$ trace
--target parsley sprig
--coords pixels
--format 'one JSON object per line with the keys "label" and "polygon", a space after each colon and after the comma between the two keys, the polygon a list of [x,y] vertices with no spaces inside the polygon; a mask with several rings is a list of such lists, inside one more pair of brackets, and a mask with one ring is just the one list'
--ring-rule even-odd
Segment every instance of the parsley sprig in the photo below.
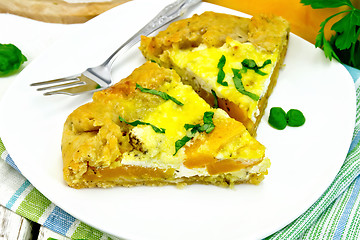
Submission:
{"label": "parsley sprig", "polygon": [[[305,5],[310,5],[313,9],[330,8],[335,8],[348,5],[349,9],[339,12],[325,19],[320,25],[320,29],[316,39],[315,47],[323,48],[326,57],[330,59],[334,58],[341,62],[360,69],[360,10],[354,7],[350,0],[300,0]],[[325,37],[325,26],[330,20],[341,14],[346,14],[341,19],[332,25],[331,30],[333,30],[337,33],[328,41]]]}

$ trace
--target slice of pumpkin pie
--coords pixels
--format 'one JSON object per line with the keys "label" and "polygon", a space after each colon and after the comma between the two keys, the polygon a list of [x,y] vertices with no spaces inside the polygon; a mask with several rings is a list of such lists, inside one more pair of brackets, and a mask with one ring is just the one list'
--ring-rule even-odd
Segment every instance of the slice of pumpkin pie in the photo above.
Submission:
{"label": "slice of pumpkin pie", "polygon": [[173,184],[178,185],[198,183],[228,186],[239,183],[260,183],[267,173],[270,162],[265,156],[265,147],[250,135],[243,124],[229,117],[226,112],[218,108],[213,108],[197,95],[191,87],[183,84],[175,71],[160,67],[156,63],[148,62],[134,70],[131,75],[108,89],[94,93],[93,101],[79,107],[69,115],[64,125],[62,144],[63,166],[64,178],[68,185],[75,188]]}
{"label": "slice of pumpkin pie", "polygon": [[152,37],[142,36],[140,49],[145,57],[149,60],[155,61],[162,66],[176,70],[184,83],[192,86],[196,92],[210,104],[217,104],[231,116],[244,124],[252,135],[256,135],[256,130],[266,107],[268,99],[276,83],[279,71],[286,53],[289,33],[289,23],[281,17],[259,15],[249,19],[231,15],[211,12],[206,12],[200,15],[195,14],[192,18],[180,20],[169,25],[167,29]]}

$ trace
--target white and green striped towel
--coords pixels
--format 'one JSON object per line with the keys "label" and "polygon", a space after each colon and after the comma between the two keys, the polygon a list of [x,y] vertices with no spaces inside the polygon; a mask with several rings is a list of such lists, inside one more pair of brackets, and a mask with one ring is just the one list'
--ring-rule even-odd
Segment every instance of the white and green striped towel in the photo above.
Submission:
{"label": "white and green striped towel", "polygon": [[[360,138],[360,105],[360,71],[350,68],[349,70],[356,82],[357,103],[356,126],[354,131],[353,140],[348,154],[340,171],[331,185],[312,207],[283,229],[268,237],[268,239],[360,239],[360,233],[360,148],[359,142]],[[22,176],[6,150],[0,138],[0,204],[17,213],[22,216],[39,223],[56,232],[74,239],[86,239],[90,240],[107,239],[116,239],[89,226],[73,217],[52,203],[35,188]]]}

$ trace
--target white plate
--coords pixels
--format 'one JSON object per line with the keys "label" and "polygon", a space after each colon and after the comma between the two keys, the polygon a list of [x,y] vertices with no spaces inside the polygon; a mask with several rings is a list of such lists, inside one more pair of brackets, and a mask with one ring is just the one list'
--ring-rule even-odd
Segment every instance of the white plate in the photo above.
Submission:
{"label": "white plate", "polygon": [[[81,71],[87,67],[98,64],[132,34],[149,20],[168,2],[160,1],[135,0],[113,9],[87,23],[76,28],[72,34],[57,42],[23,70],[3,98],[0,108],[2,113],[0,128],[0,135],[8,151],[19,168],[35,187],[53,202],[75,217],[101,230],[117,236],[132,239],[252,239],[265,237],[282,228],[308,209],[320,196],[330,184],[345,159],[351,140],[355,117],[355,96],[354,85],[349,74],[341,64],[325,59],[323,52],[297,36],[291,35],[288,53],[276,87],[269,101],[268,108],[258,130],[258,138],[267,148],[267,154],[272,162],[269,174],[260,186],[240,185],[231,190],[214,186],[192,185],[180,190],[172,186],[74,190],[65,184],[62,177],[62,164],[60,144],[63,124],[66,118],[73,110],[91,99],[90,93],[77,97],[61,96],[44,97],[28,85],[33,82],[69,75]],[[279,131],[272,128],[267,124],[268,110],[275,105],[285,109],[296,108],[302,110],[307,120],[304,126],[297,128],[289,128]],[[119,80],[131,73],[134,68],[139,66],[145,61],[138,49],[135,47],[115,63],[113,75],[115,79]],[[202,3],[184,17],[207,10],[243,15],[238,12],[206,3]]]}

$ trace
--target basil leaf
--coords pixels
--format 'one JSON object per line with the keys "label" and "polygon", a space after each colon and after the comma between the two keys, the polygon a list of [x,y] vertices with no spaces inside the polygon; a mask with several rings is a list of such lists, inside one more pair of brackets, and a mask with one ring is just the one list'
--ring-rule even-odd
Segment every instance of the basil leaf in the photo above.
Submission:
{"label": "basil leaf", "polygon": [[269,124],[276,129],[281,130],[285,129],[285,128],[287,125],[286,114],[284,110],[280,107],[272,107],[270,110],[268,121]]}
{"label": "basil leaf", "polygon": [[263,65],[260,67],[258,68],[262,68],[266,66],[267,65],[272,63],[271,59],[266,59],[268,60],[264,61]]}
{"label": "basil leaf", "polygon": [[226,60],[226,58],[223,54],[219,60],[217,67],[217,68],[221,69],[225,66]]}
{"label": "basil leaf", "polygon": [[191,129],[197,126],[200,126],[200,124],[192,125],[194,124],[186,124],[185,123],[184,128],[187,130]]}
{"label": "basil leaf", "polygon": [[267,75],[267,73],[263,72],[262,71],[258,69],[254,69],[255,72],[260,75],[263,76]]}
{"label": "basil leaf", "polygon": [[215,128],[215,125],[213,124],[206,124],[202,125],[199,129],[199,133],[200,132],[206,131],[204,132],[209,133]]}
{"label": "basil leaf", "polygon": [[215,91],[213,90],[211,90],[211,92],[214,97],[214,103],[213,108],[218,108],[218,98]]}
{"label": "basil leaf", "polygon": [[217,83],[218,83],[223,86],[228,86],[228,83],[224,81],[223,81],[225,77],[225,73],[223,69],[224,66],[226,62],[226,59],[224,55],[223,54],[219,60],[217,67],[219,70],[217,77]]}
{"label": "basil leaf", "polygon": [[157,133],[165,133],[165,129],[163,128],[159,128],[149,123],[143,122],[139,120],[136,120],[132,122],[128,122],[123,118],[120,116],[119,117],[120,121],[130,125],[133,126],[143,125],[147,125],[151,126],[153,130]]}
{"label": "basil leaf", "polygon": [[203,120],[205,124],[210,123],[214,122],[212,120],[212,119],[214,115],[214,112],[205,112],[203,118]]}
{"label": "basil leaf", "polygon": [[136,88],[134,89],[139,89],[141,92],[148,93],[159,96],[165,100],[170,100],[177,104],[178,105],[183,106],[184,104],[173,97],[164,92],[155,90],[153,89],[144,88],[140,85],[136,83]]}
{"label": "basil leaf", "polygon": [[232,70],[234,75],[233,79],[235,87],[239,92],[243,94],[248,96],[254,100],[257,101],[259,100],[259,96],[250,92],[246,91],[244,87],[241,78],[242,80],[242,76],[239,69],[235,69],[233,68]]}
{"label": "basil leaf", "polygon": [[217,77],[217,83],[218,83],[223,86],[228,86],[228,83],[224,81],[225,75],[225,71],[224,73],[223,69],[219,69],[219,71]]}
{"label": "basil leaf", "polygon": [[197,132],[206,132],[207,134],[211,132],[215,127],[215,126],[213,123],[213,118],[214,112],[205,112],[203,118],[204,123],[203,125],[197,124],[196,125],[190,124],[185,124],[184,127],[187,130],[191,129],[190,133],[192,134],[189,136],[185,136],[181,139],[176,141],[175,144],[175,151],[174,155],[176,155],[176,154],[181,147],[182,147],[189,141],[194,137]]}
{"label": "basil leaf", "polygon": [[259,67],[257,67],[254,71],[259,74],[263,76],[266,75],[268,74],[264,72],[263,72],[260,70],[258,69],[264,68],[266,65],[271,64],[271,60],[270,59],[266,59],[268,60],[264,61],[263,65]]}
{"label": "basil leaf", "polygon": [[204,125],[196,124],[197,125],[189,124],[185,124],[184,127],[187,130],[191,129],[191,134],[193,134],[193,135],[197,132],[203,132],[210,133],[215,127],[212,120],[214,113],[215,112],[205,112],[203,118]]}
{"label": "basil leaf", "polygon": [[27,61],[27,58],[22,54],[21,50],[14,45],[12,44],[0,44],[0,76],[7,76],[12,74],[16,72],[25,61]]}
{"label": "basil leaf", "polygon": [[205,131],[206,133],[210,133],[215,127],[215,126],[212,119],[213,119],[214,113],[215,112],[205,112],[203,118],[204,123],[200,128],[199,130],[200,132]]}
{"label": "basil leaf", "polygon": [[302,126],[305,122],[305,118],[303,114],[300,110],[294,109],[290,109],[286,114],[286,116],[287,124],[292,127],[297,127]]}
{"label": "basil leaf", "polygon": [[294,109],[290,109],[286,114],[285,111],[280,107],[272,107],[270,110],[268,121],[269,124],[276,129],[281,130],[285,129],[286,126],[294,127],[298,127],[303,125],[305,122],[305,118],[303,114],[300,110]]}
{"label": "basil leaf", "polygon": [[251,69],[255,71],[258,75],[259,74],[263,76],[268,74],[264,72],[260,70],[260,69],[265,67],[266,65],[271,64],[271,60],[269,59],[266,60],[261,66],[257,66],[256,62],[254,60],[250,59],[245,59],[242,61],[243,69],[245,70],[241,71],[245,73],[248,70],[246,69]]}
{"label": "basil leaf", "polygon": [[184,127],[186,130],[192,129],[190,130],[192,137],[198,132],[199,132],[200,126],[201,128],[200,124],[193,125],[191,124],[185,124]]}
{"label": "basil leaf", "polygon": [[182,139],[176,141],[175,144],[175,153],[172,155],[175,156],[179,149],[183,147],[186,143],[192,139],[193,137],[184,136]]}
{"label": "basil leaf", "polygon": [[257,66],[255,61],[251,59],[245,59],[242,61],[242,65],[247,68],[249,69],[253,69]]}

